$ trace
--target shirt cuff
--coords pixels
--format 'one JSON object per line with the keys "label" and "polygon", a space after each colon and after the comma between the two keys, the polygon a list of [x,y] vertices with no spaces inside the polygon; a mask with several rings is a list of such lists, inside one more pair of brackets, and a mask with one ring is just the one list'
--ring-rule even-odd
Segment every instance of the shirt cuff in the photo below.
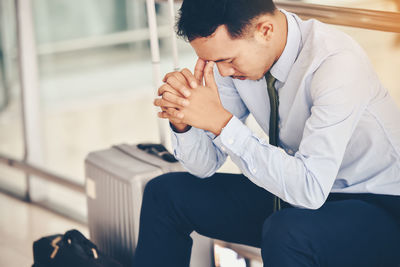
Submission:
{"label": "shirt cuff", "polygon": [[214,144],[219,147],[222,151],[227,152],[231,151],[236,155],[240,157],[244,152],[246,148],[246,144],[249,139],[252,135],[251,130],[236,117],[234,115],[231,119],[223,129],[220,134],[220,135],[213,139]]}
{"label": "shirt cuff", "polygon": [[193,127],[191,127],[188,131],[181,133],[175,132],[171,127],[172,133],[171,138],[173,150],[174,150],[174,155],[179,158],[180,158],[179,152],[177,151],[181,150],[186,147],[191,147],[195,146],[201,136],[201,130],[197,128]]}

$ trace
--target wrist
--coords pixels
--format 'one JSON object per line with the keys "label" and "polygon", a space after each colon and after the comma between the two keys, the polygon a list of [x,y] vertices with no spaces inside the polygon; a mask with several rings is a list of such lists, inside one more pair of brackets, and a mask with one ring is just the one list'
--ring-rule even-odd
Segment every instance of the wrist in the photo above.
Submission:
{"label": "wrist", "polygon": [[210,130],[214,135],[219,136],[223,128],[226,126],[233,116],[230,112],[224,109],[223,112],[220,113],[220,116],[216,116],[216,120],[214,124],[213,125],[213,129]]}
{"label": "wrist", "polygon": [[191,126],[187,124],[175,124],[170,122],[170,126],[174,132],[181,133],[188,132],[186,131],[190,130]]}

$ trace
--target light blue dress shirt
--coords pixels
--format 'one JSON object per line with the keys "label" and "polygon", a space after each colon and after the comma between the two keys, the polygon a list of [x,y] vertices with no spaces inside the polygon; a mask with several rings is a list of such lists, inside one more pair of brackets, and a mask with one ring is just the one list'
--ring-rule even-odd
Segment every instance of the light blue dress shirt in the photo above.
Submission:
{"label": "light blue dress shirt", "polygon": [[316,209],[322,205],[330,192],[387,194],[392,195],[400,195],[400,110],[379,80],[369,60],[360,46],[347,35],[327,25],[315,20],[304,21],[294,14],[281,10],[286,16],[288,24],[288,39],[282,55],[270,70],[277,81],[275,85],[279,93],[280,147],[270,146],[267,141],[256,137],[244,123],[250,112],[264,131],[268,134],[270,110],[266,81],[239,80],[221,76],[216,67],[214,72],[223,106],[234,115],[218,137],[209,132],[193,127],[185,133],[173,133],[172,140],[175,155],[189,172],[199,177],[209,177],[217,171],[229,155],[233,161],[252,182],[294,206],[303,208]]}

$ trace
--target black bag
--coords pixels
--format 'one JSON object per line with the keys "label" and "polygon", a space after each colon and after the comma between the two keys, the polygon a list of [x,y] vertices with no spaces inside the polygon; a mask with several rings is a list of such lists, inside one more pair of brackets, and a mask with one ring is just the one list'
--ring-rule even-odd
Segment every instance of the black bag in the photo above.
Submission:
{"label": "black bag", "polygon": [[60,234],[44,237],[34,242],[33,249],[34,263],[31,267],[123,267],[120,263],[98,251],[96,246],[82,234],[77,230],[71,230],[62,235]]}

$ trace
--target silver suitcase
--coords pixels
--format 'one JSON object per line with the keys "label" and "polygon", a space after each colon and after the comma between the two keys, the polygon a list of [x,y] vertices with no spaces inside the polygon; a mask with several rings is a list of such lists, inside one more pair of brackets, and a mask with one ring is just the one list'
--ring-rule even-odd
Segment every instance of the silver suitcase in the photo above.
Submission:
{"label": "silver suitcase", "polygon": [[[169,160],[168,154],[154,149],[141,150],[135,145],[122,144],[108,149],[92,152],[86,157],[85,166],[86,187],[88,211],[88,220],[90,239],[103,251],[120,262],[127,267],[131,265],[138,237],[140,212],[144,187],[149,180],[167,172],[184,171],[179,162],[169,162],[160,158],[163,157]],[[192,233],[193,245],[190,267],[208,267],[213,266],[213,241],[194,232]]]}

